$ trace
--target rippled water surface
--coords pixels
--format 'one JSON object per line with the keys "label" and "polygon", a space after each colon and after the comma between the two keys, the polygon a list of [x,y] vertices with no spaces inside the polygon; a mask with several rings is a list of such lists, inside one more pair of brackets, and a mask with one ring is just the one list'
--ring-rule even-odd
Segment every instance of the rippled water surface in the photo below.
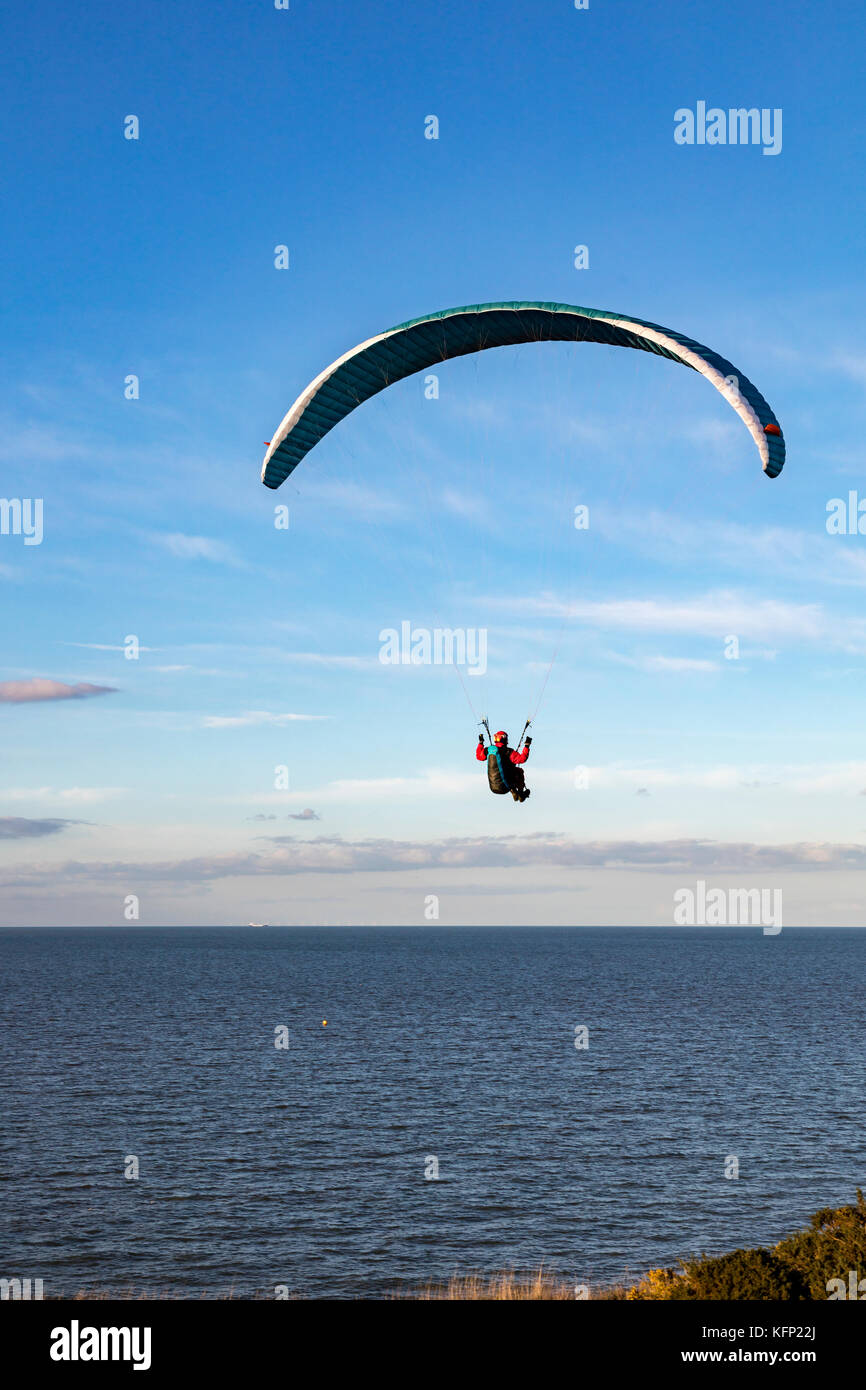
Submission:
{"label": "rippled water surface", "polygon": [[[266,1294],[282,1283],[298,1296],[370,1296],[461,1271],[544,1265],[575,1281],[611,1280],[692,1253],[770,1242],[801,1226],[816,1207],[853,1201],[856,1185],[866,1186],[866,931],[785,930],[776,938],[751,929],[428,929],[149,929],[0,931],[2,1276],[43,1277],[47,1294],[90,1289]],[[589,1049],[575,1049],[575,1025],[589,1028]],[[138,1181],[123,1176],[128,1154],[139,1159]],[[424,1179],[428,1155],[438,1158],[439,1181]],[[740,1161],[737,1181],[723,1176],[729,1154]],[[281,1024],[290,1031],[287,1051],[273,1045]]]}

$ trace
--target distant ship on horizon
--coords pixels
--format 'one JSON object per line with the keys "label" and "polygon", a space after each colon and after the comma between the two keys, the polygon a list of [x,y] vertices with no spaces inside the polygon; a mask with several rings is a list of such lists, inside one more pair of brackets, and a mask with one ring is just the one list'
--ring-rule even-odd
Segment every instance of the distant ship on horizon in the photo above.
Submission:
{"label": "distant ship on horizon", "polygon": [[249,922],[249,927],[254,928],[266,927],[270,924],[259,922]]}

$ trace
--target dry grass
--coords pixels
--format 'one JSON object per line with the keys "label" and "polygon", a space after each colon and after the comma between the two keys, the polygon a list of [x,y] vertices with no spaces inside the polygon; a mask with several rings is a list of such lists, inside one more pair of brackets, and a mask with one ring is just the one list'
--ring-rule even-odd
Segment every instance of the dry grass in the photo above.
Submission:
{"label": "dry grass", "polygon": [[[542,1266],[535,1271],[519,1273],[511,1269],[489,1274],[454,1275],[445,1282],[434,1282],[394,1294],[393,1298],[405,1301],[572,1301],[577,1300],[576,1284],[547,1273]],[[229,1300],[241,1298],[245,1301],[274,1301],[268,1293],[239,1296],[233,1289],[222,1293],[146,1290],[129,1287],[115,1290],[81,1290],[70,1296],[73,1301],[130,1300]],[[605,1288],[590,1288],[589,1298],[593,1300],[625,1299],[629,1292],[624,1285]],[[291,1295],[294,1302],[298,1295]]]}
{"label": "dry grass", "polygon": [[[454,1275],[445,1283],[432,1283],[400,1296],[414,1300],[523,1301],[576,1301],[578,1284],[547,1274],[541,1266],[536,1272],[524,1273],[507,1270],[491,1274]],[[611,1288],[588,1292],[591,1299],[625,1299],[625,1288]]]}

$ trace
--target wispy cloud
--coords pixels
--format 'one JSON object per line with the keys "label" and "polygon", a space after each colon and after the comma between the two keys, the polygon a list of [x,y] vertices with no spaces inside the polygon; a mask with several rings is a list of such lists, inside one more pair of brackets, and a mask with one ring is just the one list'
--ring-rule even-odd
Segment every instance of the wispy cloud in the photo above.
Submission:
{"label": "wispy cloud", "polygon": [[14,704],[83,699],[107,693],[116,693],[115,688],[85,683],[71,684],[45,678],[32,678],[27,680],[0,682],[0,703],[10,703]]}
{"label": "wispy cloud", "polygon": [[[834,763],[774,764],[725,764],[668,766],[618,763],[587,766],[585,770],[592,788],[632,791],[637,787],[676,790],[695,790],[721,792],[782,786],[786,797],[803,796],[813,799],[816,795],[856,796],[866,784],[866,760]],[[345,804],[404,801],[450,800],[472,792],[478,785],[477,773],[433,768],[418,777],[391,777],[335,780],[306,793],[327,804]],[[573,786],[574,769],[536,766],[531,779],[541,787]],[[271,793],[271,804],[279,804],[286,793]]]}
{"label": "wispy cloud", "polygon": [[612,659],[623,664],[651,672],[679,674],[686,673],[712,673],[720,670],[720,663],[706,659],[655,655],[637,658],[611,653]]}
{"label": "wispy cloud", "polygon": [[197,667],[191,664],[168,664],[164,665],[154,665],[148,669],[158,674],[177,674],[190,672],[197,676],[227,678],[246,678],[247,672],[220,668],[213,668]]}
{"label": "wispy cloud", "polygon": [[[55,463],[57,459],[80,460],[92,465],[95,458],[108,459],[112,456],[107,448],[99,452],[93,440],[74,440],[67,425],[62,429],[54,429],[43,423],[36,425],[20,425],[11,416],[6,416],[0,435],[0,458],[12,464],[33,463]],[[68,410],[68,401],[64,400],[61,407],[58,399],[54,407],[57,413]]]}
{"label": "wispy cloud", "polygon": [[647,659],[647,669],[659,672],[686,673],[701,673],[714,672],[719,669],[719,663],[709,660],[693,658],[670,657],[658,655]]}
{"label": "wispy cloud", "polygon": [[396,776],[392,777],[353,779],[336,779],[323,788],[316,791],[316,798],[330,802],[362,802],[399,800],[422,801],[429,797],[452,798],[469,793],[479,785],[476,773],[456,773],[441,769],[432,769],[417,777]]}
{"label": "wispy cloud", "polygon": [[58,788],[47,786],[38,788],[20,788],[4,789],[0,795],[4,801],[18,801],[23,802],[38,801],[61,802],[80,804],[96,803],[115,798],[125,794],[127,789],[119,787],[80,787]]}
{"label": "wispy cloud", "polygon": [[683,423],[676,432],[678,436],[691,442],[720,449],[729,449],[742,427],[736,419],[717,419],[712,417],[694,419]]}
{"label": "wispy cloud", "polygon": [[452,488],[446,488],[441,492],[440,503],[444,510],[488,533],[504,534],[503,522],[494,509],[488,506],[475,495],[464,493]]}
{"label": "wispy cloud", "polygon": [[[866,870],[866,844],[802,842],[778,845],[696,839],[580,841],[566,835],[541,833],[527,836],[461,837],[416,842],[381,838],[354,840],[322,836],[304,840],[288,837],[271,837],[272,850],[262,853],[244,852],[156,862],[69,862],[58,865],[19,865],[0,872],[0,884],[6,887],[43,887],[56,883],[69,887],[138,882],[182,884],[187,887],[238,877],[277,877],[290,875],[447,870],[576,869],[620,872],[653,870],[680,873],[732,873],[757,875],[785,871]],[[52,833],[70,822],[19,822],[48,828],[18,832],[15,838]]]}
{"label": "wispy cloud", "polygon": [[[86,642],[62,641],[58,645],[79,649],[105,652],[126,653],[127,647],[123,644],[117,644]],[[136,649],[138,653],[150,653],[161,650],[160,648],[145,646],[138,643]]]}
{"label": "wispy cloud", "polygon": [[16,840],[42,838],[60,833],[69,826],[86,823],[75,820],[55,818],[35,819],[12,817],[0,817],[0,839]]}
{"label": "wispy cloud", "polygon": [[184,559],[202,559],[217,563],[236,565],[241,563],[229,545],[221,541],[205,537],[188,535],[181,533],[154,533],[151,539],[175,556]]}
{"label": "wispy cloud", "polygon": [[202,722],[205,728],[231,728],[264,725],[283,725],[295,722],[312,722],[326,719],[331,716],[294,713],[274,713],[266,711],[249,711],[235,716],[204,716]]}
{"label": "wispy cloud", "polygon": [[[618,764],[586,768],[590,785],[597,789],[627,789],[637,785],[658,790],[701,790],[717,792],[782,788],[787,801],[793,796],[803,796],[812,800],[818,795],[855,796],[866,783],[866,761],[853,761],[827,764],[792,764],[754,765],[718,764],[705,767],[695,766],[670,767]],[[569,771],[536,771],[536,781],[570,783],[574,774]]]}
{"label": "wispy cloud", "polygon": [[372,667],[381,668],[381,664],[377,657],[369,657],[311,652],[286,652],[277,654],[279,658],[286,661],[317,666],[350,669],[360,669]]}
{"label": "wispy cloud", "polygon": [[299,469],[299,476],[297,482],[303,497],[336,509],[351,512],[356,518],[385,520],[405,517],[409,510],[406,504],[392,494],[370,488],[348,480],[314,479],[308,472],[302,475]]}
{"label": "wispy cloud", "polygon": [[840,351],[833,356],[830,365],[850,378],[866,386],[866,354],[861,352],[845,351]]}
{"label": "wispy cloud", "polygon": [[[828,641],[828,619],[820,603],[801,604],[769,599],[760,599],[727,591],[719,591],[690,599],[650,599],[572,600],[549,594],[538,597],[519,595],[486,599],[491,605],[546,617],[558,617],[609,630],[613,628],[644,633],[676,633],[718,638],[731,633],[754,640],[776,640],[784,637],[824,642]],[[846,639],[851,639],[851,623],[845,622]],[[866,638],[866,626],[859,624],[861,638]]]}
{"label": "wispy cloud", "polygon": [[826,532],[826,497],[817,504],[813,513],[814,529],[777,526],[754,526],[712,518],[703,523],[693,517],[653,511],[631,514],[597,508],[593,526],[608,543],[623,546],[660,561],[687,568],[707,559],[707,536],[711,527],[713,540],[712,555],[715,562],[728,569],[767,576],[773,574],[810,579],[823,585],[859,587],[866,585],[866,555],[857,545],[857,537],[831,536]]}

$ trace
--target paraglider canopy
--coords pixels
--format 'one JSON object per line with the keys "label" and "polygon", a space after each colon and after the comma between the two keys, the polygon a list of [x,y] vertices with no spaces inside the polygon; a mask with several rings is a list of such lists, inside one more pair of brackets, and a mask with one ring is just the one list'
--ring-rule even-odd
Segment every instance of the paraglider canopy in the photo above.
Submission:
{"label": "paraglider canopy", "polygon": [[648,351],[696,370],[716,388],[738,414],[755,441],[765,474],[776,478],[785,462],[785,441],[775,415],[755,386],[725,358],[682,334],[642,320],[615,313],[557,303],[518,301],[475,305],[446,310],[406,322],[366,340],[336,360],[309,384],[286,414],[270,444],[262,467],[262,480],[267,487],[278,488],[312,447],[359,405],[393,383],[445,360],[497,347],[534,342],[561,341],[592,342]]}

